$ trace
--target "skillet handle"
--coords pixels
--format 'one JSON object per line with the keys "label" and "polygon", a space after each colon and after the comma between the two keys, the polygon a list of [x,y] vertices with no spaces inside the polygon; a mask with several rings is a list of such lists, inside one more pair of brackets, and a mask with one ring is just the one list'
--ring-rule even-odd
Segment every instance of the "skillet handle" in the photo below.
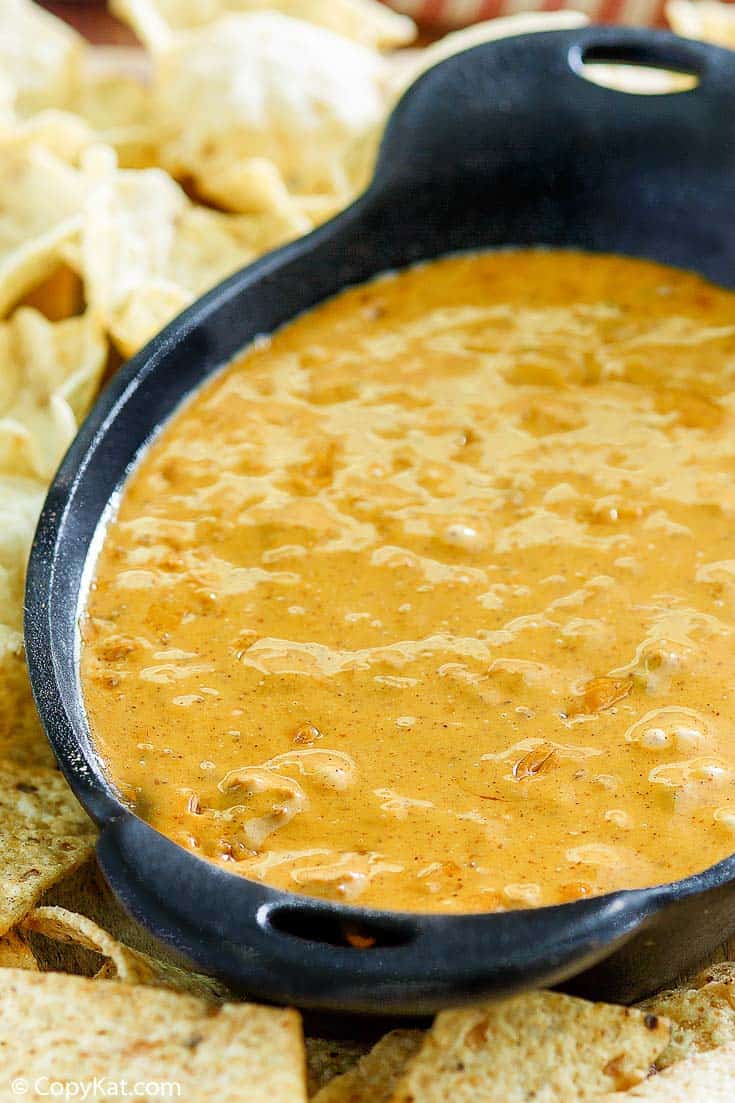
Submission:
{"label": "skillet handle", "polygon": [[560,907],[486,915],[423,915],[369,911],[285,893],[232,875],[178,847],[127,812],[105,826],[98,844],[99,863],[109,884],[127,910],[156,937],[248,997],[331,1011],[349,1010],[375,1015],[428,1015],[444,1007],[501,996],[535,986],[557,984],[602,961],[630,940],[661,906],[656,890],[623,893]]}
{"label": "skillet handle", "polygon": [[[631,140],[651,158],[701,158],[704,165],[735,172],[735,58],[730,51],[663,32],[642,29],[593,26],[579,29],[521,35],[483,44],[453,56],[422,75],[407,91],[393,113],[381,146],[371,192],[408,185],[413,191],[464,175],[491,176],[497,165],[527,164],[530,152],[542,163],[550,149],[549,163],[558,166],[564,149],[570,161],[602,158],[611,162],[621,142],[621,152],[630,156]],[[603,61],[643,65],[693,74],[699,82],[692,90],[660,95],[630,94],[597,85],[581,76],[584,61]],[[522,173],[518,180],[519,192],[523,187]]]}

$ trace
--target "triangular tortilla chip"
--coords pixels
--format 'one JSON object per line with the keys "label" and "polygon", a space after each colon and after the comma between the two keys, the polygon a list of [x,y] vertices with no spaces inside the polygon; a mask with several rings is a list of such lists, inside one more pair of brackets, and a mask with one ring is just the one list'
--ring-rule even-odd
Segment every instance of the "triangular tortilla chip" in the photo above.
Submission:
{"label": "triangular tortilla chip", "polygon": [[75,799],[59,771],[42,767],[17,767],[7,764],[0,767],[0,936],[5,934],[20,921],[37,902],[44,891],[80,864],[89,856],[95,836],[95,829]]}
{"label": "triangular tortilla chip", "polygon": [[596,1103],[634,1103],[639,1100],[648,1103],[732,1103],[735,1098],[735,1043],[705,1053],[693,1056],[654,1076],[624,1094],[607,1094],[596,1099]]}
{"label": "triangular tortilla chip", "polygon": [[396,1030],[387,1034],[364,1056],[350,1069],[328,1082],[314,1098],[314,1103],[388,1103],[401,1075],[404,1071],[408,1061],[419,1051],[424,1035],[420,1030]]}
{"label": "triangular tortilla chip", "polygon": [[722,963],[705,970],[689,984],[676,989],[663,991],[643,1002],[640,1006],[645,1011],[664,1016],[671,1021],[671,1042],[655,1062],[658,1068],[663,1069],[691,1054],[709,1050],[735,1041],[735,963]]}
{"label": "triangular tortilla chip", "polygon": [[[179,1084],[164,1097],[191,1103],[305,1103],[305,1063],[300,1019],[296,1011],[245,1004],[225,1004],[217,1007],[192,997],[156,989],[56,974],[7,969],[0,972],[0,1053],[2,1057],[1,1101],[14,1099],[10,1086],[17,1077],[32,1087],[27,1099],[42,1098],[33,1092],[33,1084],[47,1076],[58,1082],[90,1083],[95,1076],[110,1082]],[[91,1092],[86,1098],[103,1098]]]}
{"label": "triangular tortilla chip", "polygon": [[605,1091],[623,1091],[644,1078],[669,1039],[669,1029],[665,1020],[623,1007],[591,1002],[543,990],[489,1005],[439,1013],[417,1056],[411,1061],[391,1099],[391,1103],[528,1103],[567,1103],[590,1099]]}

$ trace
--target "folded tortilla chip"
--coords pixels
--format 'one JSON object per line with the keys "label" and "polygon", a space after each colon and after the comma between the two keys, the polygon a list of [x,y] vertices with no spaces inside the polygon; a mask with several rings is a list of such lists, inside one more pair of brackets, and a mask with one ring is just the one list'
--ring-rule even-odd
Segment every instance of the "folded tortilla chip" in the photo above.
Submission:
{"label": "folded tortilla chip", "polygon": [[419,1050],[424,1034],[418,1030],[395,1030],[386,1035],[364,1056],[351,1068],[327,1083],[314,1098],[314,1103],[388,1103],[397,1084],[406,1067],[407,1063]]}
{"label": "folded tortilla chip", "polygon": [[152,107],[161,130],[161,163],[174,177],[193,180],[199,193],[229,210],[243,210],[237,187],[230,193],[221,181],[233,178],[235,167],[256,158],[269,160],[278,170],[290,194],[348,197],[353,188],[349,173],[351,151],[385,120],[384,65],[378,53],[322,28],[269,10],[250,13],[226,15],[201,28],[173,35],[167,47],[156,53]]}
{"label": "folded tortilla chip", "polygon": [[663,1069],[691,1054],[709,1050],[735,1041],[735,963],[725,963],[713,966],[701,973],[689,984],[676,989],[663,991],[643,1002],[640,1006],[645,1011],[664,1016],[671,1021],[671,1041],[655,1063],[658,1068]]}
{"label": "folded tortilla chip", "polygon": [[48,106],[65,106],[73,95],[83,51],[83,40],[68,25],[28,0],[3,0],[0,11],[0,81],[4,86],[7,107],[18,113],[28,114]]}
{"label": "folded tortilla chip", "polygon": [[213,979],[162,961],[126,946],[88,917],[57,906],[40,906],[30,912],[21,923],[22,932],[42,936],[46,940],[89,951],[103,960],[95,974],[96,979],[115,979],[128,984],[138,984],[166,988],[215,1001],[224,999],[227,991]]}
{"label": "folded tortilla chip", "polygon": [[408,45],[416,36],[416,27],[412,20],[388,9],[376,0],[112,0],[111,8],[120,19],[132,26],[142,40],[146,41],[154,19],[162,19],[170,30],[181,30],[202,26],[227,13],[236,12],[243,13],[266,9],[278,11],[289,16],[319,25],[362,44],[382,49],[387,49]]}
{"label": "folded tortilla chip", "polygon": [[0,766],[0,937],[18,924],[38,901],[44,891],[89,857],[95,836],[95,829],[73,796],[61,774],[56,770],[43,767],[22,767],[7,763]]}
{"label": "folded tortilla chip", "polygon": [[440,1012],[417,1054],[409,1063],[389,1103],[529,1103],[567,1103],[591,1099],[605,1091],[623,1091],[643,1079],[669,1039],[668,1024],[657,1016],[617,1006],[591,1002],[543,990],[485,1006]]}
{"label": "folded tortilla chip", "polygon": [[665,9],[666,19],[674,32],[684,37],[711,42],[735,50],[735,9],[731,3],[726,3],[719,0],[668,0]]}
{"label": "folded tortilla chip", "polygon": [[118,1083],[179,1084],[164,1097],[195,1103],[306,1103],[304,1053],[300,1019],[296,1011],[245,1004],[225,1004],[217,1007],[193,997],[143,986],[139,987],[58,974],[8,969],[0,972],[0,1052],[2,1056],[1,1100],[13,1100],[10,1084],[19,1077],[31,1088],[25,1099],[43,1099],[35,1085],[45,1079],[89,1084],[95,1077]]}
{"label": "folded tortilla chip", "polygon": [[649,1103],[732,1103],[735,1098],[735,1043],[714,1050],[693,1056],[650,1078],[623,1095],[609,1094],[597,1098],[596,1103],[634,1103],[639,1100]]}

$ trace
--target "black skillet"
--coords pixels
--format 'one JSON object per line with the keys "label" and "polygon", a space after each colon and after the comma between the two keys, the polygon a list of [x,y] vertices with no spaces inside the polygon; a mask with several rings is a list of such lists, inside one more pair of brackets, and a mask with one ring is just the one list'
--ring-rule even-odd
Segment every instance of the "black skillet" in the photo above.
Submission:
{"label": "black skillet", "polygon": [[[392,268],[455,250],[540,243],[644,256],[696,271],[735,288],[735,54],[657,32],[595,28],[512,38],[472,49],[441,64],[415,84],[392,114],[372,186],[353,206],[314,233],[241,271],[187,310],[123,369],[103,394],[62,464],[45,504],[31,556],[26,597],[27,653],[37,705],[62,769],[79,799],[101,828],[99,859],[108,881],[127,909],[147,928],[213,974],[255,997],[314,1008],[413,1015],[534,985],[565,983],[586,994],[628,1001],[666,983],[735,931],[735,856],[681,882],[552,907],[499,914],[445,916],[379,912],[300,897],[232,876],[174,845],[132,814],[120,801],[95,755],[84,714],[77,669],[77,623],[96,534],[112,497],[142,446],[189,392],[251,340],[345,287]],[[661,96],[629,95],[591,84],[578,74],[584,60],[623,61],[675,69],[698,76],[696,90]],[[346,931],[374,938],[374,948],[357,950],[346,943]]]}

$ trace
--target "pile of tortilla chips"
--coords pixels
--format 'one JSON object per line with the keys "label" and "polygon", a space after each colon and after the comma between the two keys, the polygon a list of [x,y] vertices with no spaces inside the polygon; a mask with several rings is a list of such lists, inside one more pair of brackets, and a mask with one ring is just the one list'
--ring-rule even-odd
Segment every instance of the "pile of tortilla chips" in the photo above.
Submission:
{"label": "pile of tortilla chips", "polygon": [[[37,517],[52,473],[107,376],[204,290],[267,250],[306,232],[350,202],[366,183],[388,112],[404,88],[423,70],[463,47],[508,35],[582,24],[585,17],[573,12],[510,17],[460,32],[425,50],[410,49],[415,27],[374,0],[113,0],[112,8],[136,31],[144,50],[94,48],[30,0],[4,0],[0,6],[0,1101],[73,1093],[95,1099],[111,1094],[109,1084],[144,1082],[151,1093],[189,1100],[345,1103],[497,1103],[632,1099],[706,1101],[735,1100],[735,966],[714,966],[688,987],[658,995],[637,1011],[543,992],[438,1016],[430,1030],[393,1030],[374,1044],[304,1037],[299,1014],[244,1003],[158,945],[123,913],[102,882],[92,856],[94,831],[55,767],[34,711],[23,657],[22,616],[25,566]],[[735,46],[735,10],[713,0],[669,0],[669,18],[680,33]],[[683,87],[680,76],[620,68],[589,75],[627,91],[659,92]]]}

